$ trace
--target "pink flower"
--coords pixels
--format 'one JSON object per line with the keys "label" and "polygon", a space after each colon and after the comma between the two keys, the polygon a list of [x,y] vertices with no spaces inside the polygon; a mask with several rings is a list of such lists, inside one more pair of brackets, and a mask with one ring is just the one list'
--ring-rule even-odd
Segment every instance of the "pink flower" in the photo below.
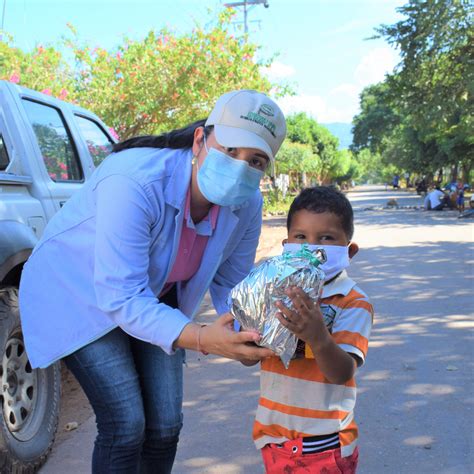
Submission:
{"label": "pink flower", "polygon": [[65,163],[59,163],[59,168],[64,171],[68,170],[67,169],[67,167]]}
{"label": "pink flower", "polygon": [[68,174],[66,173],[61,173],[61,179],[66,180],[68,179]]}
{"label": "pink flower", "polygon": [[50,177],[52,180],[56,180],[57,176],[56,173],[48,172],[50,173],[48,173]]}
{"label": "pink flower", "polygon": [[61,100],[65,100],[68,95],[68,91],[66,89],[62,88],[58,97]]}
{"label": "pink flower", "polygon": [[41,91],[41,92],[47,95],[50,95],[51,97],[52,93],[52,92],[50,88],[47,88]]}
{"label": "pink flower", "polygon": [[119,136],[115,130],[113,129],[115,128],[109,127],[109,131],[113,138],[118,141],[120,140]]}
{"label": "pink flower", "polygon": [[16,72],[15,72],[10,76],[9,81],[15,83],[19,83],[20,81],[20,77],[18,73]]}

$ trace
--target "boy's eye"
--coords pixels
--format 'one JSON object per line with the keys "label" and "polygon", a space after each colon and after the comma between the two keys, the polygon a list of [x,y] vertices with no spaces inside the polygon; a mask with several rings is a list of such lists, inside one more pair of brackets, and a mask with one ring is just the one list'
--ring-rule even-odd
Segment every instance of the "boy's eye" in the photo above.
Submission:
{"label": "boy's eye", "polygon": [[325,236],[321,236],[320,240],[324,241],[328,241],[328,240],[330,241],[335,239],[330,235],[323,235]]}
{"label": "boy's eye", "polygon": [[294,237],[296,239],[302,240],[306,240],[306,236],[303,234],[295,234]]}

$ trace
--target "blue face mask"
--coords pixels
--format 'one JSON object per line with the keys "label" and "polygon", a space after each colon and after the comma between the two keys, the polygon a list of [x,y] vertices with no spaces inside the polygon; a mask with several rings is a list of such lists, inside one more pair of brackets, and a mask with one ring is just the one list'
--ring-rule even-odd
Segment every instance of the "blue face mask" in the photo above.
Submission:
{"label": "blue face mask", "polygon": [[265,172],[251,168],[246,161],[235,159],[216,149],[212,148],[208,150],[206,144],[207,155],[202,166],[198,170],[197,175],[198,185],[201,192],[208,201],[221,206],[239,205],[250,199],[259,188],[260,181]]}

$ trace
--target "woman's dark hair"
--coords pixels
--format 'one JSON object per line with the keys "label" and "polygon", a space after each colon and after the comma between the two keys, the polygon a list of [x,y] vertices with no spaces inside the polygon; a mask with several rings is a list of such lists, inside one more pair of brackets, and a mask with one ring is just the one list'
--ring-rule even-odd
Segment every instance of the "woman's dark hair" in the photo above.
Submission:
{"label": "woman's dark hair", "polygon": [[320,213],[329,212],[337,215],[340,219],[342,227],[348,239],[351,240],[354,232],[353,215],[353,210],[349,201],[345,195],[332,186],[317,186],[302,190],[292,203],[289,210],[287,218],[287,230],[290,230],[291,223],[293,216],[297,211],[304,210],[315,213]]}
{"label": "woman's dark hair", "polygon": [[204,127],[204,131],[206,138],[211,132],[214,126],[205,126],[206,119],[197,121],[182,128],[158,135],[152,135],[133,137],[113,145],[113,151],[116,152],[131,148],[149,147],[156,148],[167,148],[178,149],[191,148],[193,144],[195,130],[199,127]]}

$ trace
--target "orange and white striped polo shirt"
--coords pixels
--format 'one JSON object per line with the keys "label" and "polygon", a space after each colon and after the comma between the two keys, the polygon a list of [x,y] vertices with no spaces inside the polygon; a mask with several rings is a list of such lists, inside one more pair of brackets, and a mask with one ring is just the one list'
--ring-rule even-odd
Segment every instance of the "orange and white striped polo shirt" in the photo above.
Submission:
{"label": "orange and white striped polo shirt", "polygon": [[[356,447],[358,430],[353,418],[356,399],[356,385],[354,377],[343,385],[330,383],[322,373],[308,345],[304,350],[302,358],[293,359],[286,370],[278,356],[262,360],[260,382],[260,398],[253,430],[253,437],[258,450],[270,443],[280,443],[301,437],[339,433],[342,457],[350,456]],[[321,307],[324,319],[334,339],[342,349],[357,356],[363,365],[367,351],[368,342],[373,320],[373,308],[367,297],[347,275],[344,270],[340,276],[323,288]]]}

